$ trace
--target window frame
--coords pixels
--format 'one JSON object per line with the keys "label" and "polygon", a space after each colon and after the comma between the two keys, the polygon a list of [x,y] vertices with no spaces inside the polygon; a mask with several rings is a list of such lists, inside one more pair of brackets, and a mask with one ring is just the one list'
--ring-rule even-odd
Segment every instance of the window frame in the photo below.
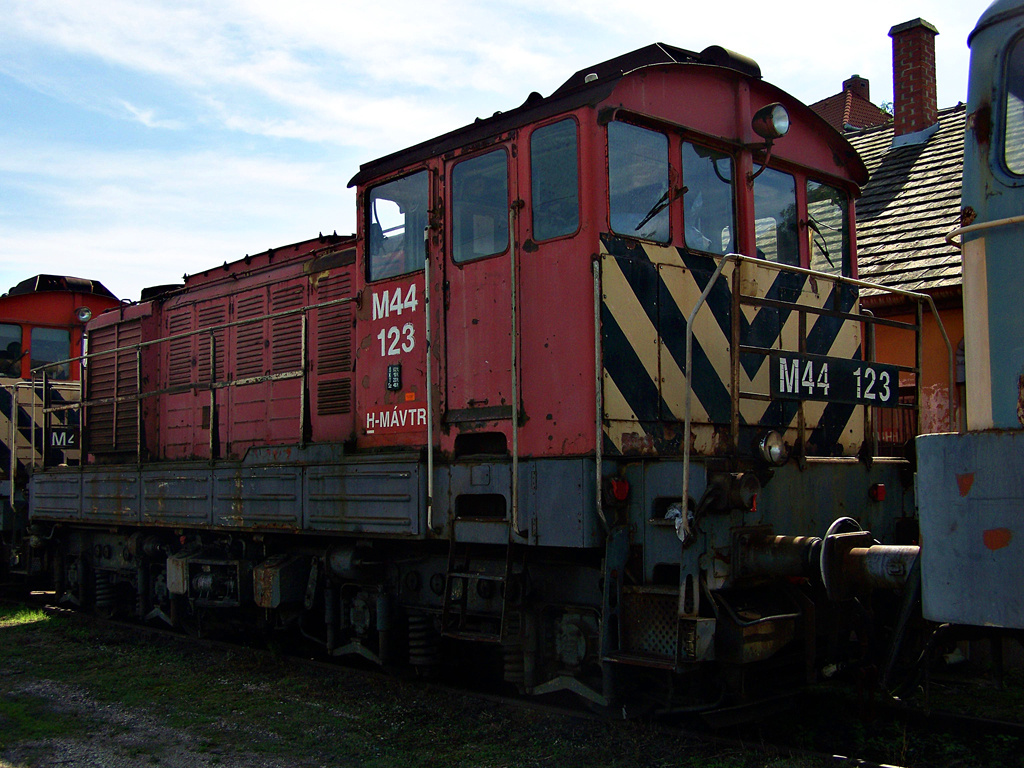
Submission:
{"label": "window frame", "polygon": [[[581,150],[582,139],[579,120],[571,114],[535,127],[531,131],[528,139],[529,153],[530,234],[534,241],[547,243],[551,241],[573,237],[579,233],[582,227],[582,184],[581,173],[582,165]],[[576,220],[575,227],[567,232],[546,237],[538,237],[537,232],[536,199],[534,155],[534,137],[541,131],[565,123],[572,123],[574,129],[575,145],[576,196],[575,205]]]}
{"label": "window frame", "polygon": [[[509,252],[513,239],[509,214],[512,203],[512,164],[513,154],[506,143],[501,143],[471,155],[460,156],[450,164],[446,171],[449,192],[445,212],[448,247],[452,263],[459,266],[501,256]],[[456,249],[456,197],[458,193],[456,171],[467,164],[500,152],[505,157],[505,241],[502,249],[487,254],[475,255],[469,258],[457,258]]]}
{"label": "window frame", "polygon": [[[622,119],[615,119],[608,122],[605,133],[606,147],[606,157],[605,170],[607,185],[607,223],[609,232],[619,236],[667,246],[673,242],[673,178],[675,171],[672,164],[672,151],[673,143],[678,141],[678,137],[673,138],[676,131],[671,125],[648,126]],[[633,129],[642,130],[661,137],[665,143],[665,180],[664,205],[647,223],[664,214],[666,231],[664,239],[645,237],[635,231],[631,232],[618,231],[613,223],[614,212],[613,207],[612,142],[612,125],[622,125]],[[649,208],[653,211],[662,202],[660,199]]]}
{"label": "window frame", "polygon": [[[750,198],[754,238],[751,245],[756,256],[784,266],[806,267],[808,255],[802,242],[801,231],[801,214],[806,215],[806,183],[800,184],[808,178],[805,173],[770,165],[761,170],[753,181]],[[757,231],[757,223],[760,219],[758,215],[757,200],[758,182],[772,177],[767,174],[779,174],[784,175],[793,180],[793,195],[792,199],[794,208],[793,227],[793,244],[796,259],[795,263],[778,257],[779,248],[778,227],[776,225],[776,258],[771,259],[765,254],[759,253]]]}
{"label": "window frame", "polygon": [[[1024,30],[1013,37],[1005,49],[998,84],[999,91],[998,102],[999,139],[998,144],[998,167],[1018,184],[1024,183],[1024,151],[1020,152],[1017,160],[1020,165],[1012,166],[1006,152],[1009,148],[1010,110],[1011,97],[1010,84],[1011,62],[1016,52],[1024,60]],[[1016,128],[1017,134],[1024,134],[1024,99],[1016,99],[1021,106]]]}
{"label": "window frame", "polygon": [[[422,173],[427,184],[423,201],[425,206],[423,217],[425,224],[429,226],[431,193],[431,174],[429,168],[421,167],[408,170],[399,175],[386,179],[367,187],[364,193],[364,208],[363,217],[365,230],[364,244],[365,258],[364,271],[367,284],[406,276],[422,271],[427,254],[426,244],[422,246],[422,258],[417,261],[418,266],[410,267],[408,263],[400,270],[380,275],[374,273],[374,247],[373,236],[374,192],[396,183],[410,180]],[[409,216],[406,212],[403,226],[403,239],[409,236]],[[380,199],[391,200],[385,197]]]}
{"label": "window frame", "polygon": [[[0,326],[0,331],[6,328],[16,329],[16,339],[13,338],[4,345],[0,338],[0,376],[11,378],[22,378],[22,361],[25,355],[24,342],[24,329],[21,323],[2,322]],[[13,343],[18,343],[18,354],[17,358],[7,355],[7,348]]]}
{"label": "window frame", "polygon": [[[681,208],[682,226],[681,240],[683,248],[690,252],[721,256],[731,252],[739,253],[740,247],[739,208],[740,185],[736,182],[740,164],[736,153],[729,147],[722,147],[710,141],[703,141],[704,137],[698,134],[681,133],[678,149],[679,167],[682,180]],[[730,248],[724,251],[703,250],[690,245],[687,236],[687,197],[689,193],[683,152],[686,145],[697,146],[728,158],[732,166],[732,178],[730,182],[731,227]]]}
{"label": "window frame", "polygon": [[[29,335],[29,348],[30,368],[34,369],[44,366],[49,366],[46,370],[47,377],[53,380],[70,380],[72,372],[70,362],[66,362],[59,368],[54,368],[52,364],[60,360],[69,360],[72,356],[72,345],[73,341],[71,329],[64,327],[42,326],[32,326]],[[66,354],[51,360],[36,360],[34,350],[37,346],[36,332],[53,332],[65,334],[67,338]],[[62,375],[55,375],[58,370]],[[42,342],[44,345],[53,341],[48,342]]]}
{"label": "window frame", "polygon": [[[842,211],[842,218],[845,234],[843,245],[842,262],[838,274],[843,277],[854,277],[854,242],[855,230],[851,221],[854,200],[848,191],[841,185],[816,176],[804,175],[803,180],[804,196],[803,213],[806,217],[803,221],[808,222],[803,226],[807,231],[807,267],[813,270],[814,255],[813,232],[809,225],[811,213],[810,185],[813,183],[836,190],[845,199],[845,205]],[[828,270],[818,270],[830,274]]]}

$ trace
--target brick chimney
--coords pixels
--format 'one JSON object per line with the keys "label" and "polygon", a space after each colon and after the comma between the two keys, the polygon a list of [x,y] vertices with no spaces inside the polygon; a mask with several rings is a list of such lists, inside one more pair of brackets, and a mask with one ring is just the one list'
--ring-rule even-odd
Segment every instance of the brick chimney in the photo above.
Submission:
{"label": "brick chimney", "polygon": [[844,92],[849,91],[870,102],[869,80],[855,73],[847,80],[842,83],[842,88]]}
{"label": "brick chimney", "polygon": [[[935,26],[920,18],[891,27],[889,34],[893,41],[894,114],[894,138],[917,133],[937,125],[938,116],[935,65],[935,36],[939,33]],[[928,139],[926,134],[921,141]]]}

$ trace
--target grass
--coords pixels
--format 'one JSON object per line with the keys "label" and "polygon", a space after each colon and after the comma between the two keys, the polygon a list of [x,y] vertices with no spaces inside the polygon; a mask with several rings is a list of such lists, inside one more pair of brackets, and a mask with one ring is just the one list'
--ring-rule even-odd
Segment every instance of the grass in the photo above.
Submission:
{"label": "grass", "polygon": [[742,768],[811,765],[771,758],[760,752],[718,748],[682,739],[643,723],[598,722],[539,714],[395,680],[362,676],[349,671],[309,671],[284,658],[272,658],[246,650],[212,651],[172,639],[96,628],[73,617],[52,616],[38,610],[0,607],[0,748],[6,750],[52,738],[77,738],[98,727],[90,716],[62,710],[58,702],[21,692],[29,681],[55,681],[102,704],[111,703],[142,713],[144,720],[189,734],[193,751],[213,754],[254,753],[292,765],[449,768],[491,768],[573,766],[708,768]]}
{"label": "grass", "polygon": [[[363,676],[347,670],[310,670],[287,659],[243,650],[210,650],[166,637],[97,628],[74,617],[52,616],[36,609],[0,608],[0,751],[56,738],[80,738],[98,726],[90,711],[70,711],[57,701],[32,693],[31,681],[54,681],[99,703],[113,703],[140,715],[140,719],[187,735],[192,749],[219,761],[221,755],[254,753],[284,765],[450,768],[532,768],[574,766],[621,768],[809,768],[817,763],[808,759],[693,741],[646,722],[600,722],[547,715],[389,679]],[[854,692],[845,697],[830,687],[809,690],[796,709],[764,722],[760,731],[751,731],[753,743],[786,741],[806,749],[834,752],[897,765],[1000,766],[1021,765],[1024,746],[1013,736],[947,735],[940,738],[922,737],[904,723],[868,713]],[[1011,682],[998,704],[1021,719],[1021,688]],[[978,707],[968,688],[952,692]],[[145,747],[135,750],[145,759]]]}

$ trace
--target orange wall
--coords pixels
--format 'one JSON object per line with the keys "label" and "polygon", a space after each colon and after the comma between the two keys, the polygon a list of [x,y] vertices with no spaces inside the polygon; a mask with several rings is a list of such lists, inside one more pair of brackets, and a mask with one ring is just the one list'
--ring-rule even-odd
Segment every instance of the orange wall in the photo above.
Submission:
{"label": "orange wall", "polygon": [[[941,333],[930,309],[926,307],[924,317],[922,383],[922,404],[920,433],[958,431],[959,411],[955,396],[952,404],[954,417],[951,425],[949,394],[949,354]],[[913,367],[915,355],[913,334],[907,331],[879,326],[876,331],[876,356],[879,361]],[[940,309],[940,316],[954,353],[963,336],[963,312],[961,308]],[[884,315],[888,319],[911,323],[915,322],[914,315]],[[901,384],[907,383],[906,374],[901,377]]]}

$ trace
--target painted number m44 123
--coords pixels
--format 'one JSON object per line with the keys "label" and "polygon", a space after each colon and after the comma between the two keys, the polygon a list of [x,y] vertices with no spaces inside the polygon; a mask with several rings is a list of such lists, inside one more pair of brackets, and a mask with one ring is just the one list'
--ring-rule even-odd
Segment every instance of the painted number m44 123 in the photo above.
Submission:
{"label": "painted number m44 123", "polygon": [[810,355],[783,354],[772,357],[770,361],[771,393],[774,398],[812,400],[872,405],[880,407],[896,407],[899,403],[898,366],[847,359]]}

